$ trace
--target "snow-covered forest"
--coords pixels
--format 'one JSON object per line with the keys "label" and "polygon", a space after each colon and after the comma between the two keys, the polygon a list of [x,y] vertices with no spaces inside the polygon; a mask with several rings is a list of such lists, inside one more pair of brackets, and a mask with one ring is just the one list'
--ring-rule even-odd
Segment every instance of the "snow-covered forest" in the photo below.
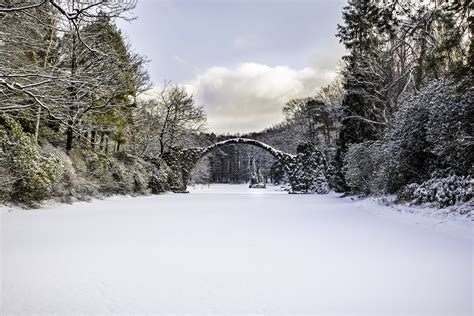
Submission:
{"label": "snow-covered forest", "polygon": [[[442,236],[415,225],[423,216],[464,221],[464,227],[473,223],[474,153],[474,59],[472,2],[468,0],[348,0],[341,13],[342,23],[334,23],[335,36],[346,49],[331,83],[311,89],[315,93],[281,103],[282,122],[254,132],[220,133],[209,129],[205,104],[200,104],[187,85],[169,81],[159,85],[151,79],[149,68],[151,56],[141,55],[120,29],[119,20],[134,24],[136,1],[0,0],[0,189],[2,277],[0,314],[119,314],[123,313],[220,314],[285,314],[312,313],[376,315],[392,314],[467,315],[472,311],[472,241],[464,229],[461,234],[451,227]],[[272,150],[237,143],[214,148],[201,157],[202,149],[225,140],[241,138],[259,141]],[[373,218],[392,208],[418,214],[394,224],[390,216]],[[235,285],[240,272],[243,283],[232,289],[220,283],[225,275],[233,275],[232,264],[244,266],[229,282]],[[34,261],[28,269],[25,261],[40,259],[39,271],[59,282],[57,286],[34,273]],[[355,265],[356,277],[343,267],[343,256],[330,246],[341,249]],[[115,243],[123,242],[130,254],[151,261],[139,263],[121,254]],[[279,284],[273,277],[290,273],[279,281],[290,283],[290,287],[277,293],[264,293]],[[301,271],[289,258],[281,258],[276,249],[280,246],[302,263],[306,259]],[[414,273],[409,262],[412,257],[427,265],[421,274]],[[369,276],[383,264],[390,275],[377,281]],[[213,265],[211,249],[223,252],[222,269]],[[336,286],[344,287],[347,280],[350,284],[341,294],[347,305],[333,308],[338,304]],[[235,244],[244,233],[235,229],[249,229],[250,235],[243,241],[249,251]],[[151,291],[161,293],[171,290],[173,298],[153,300]],[[122,271],[137,271],[135,280],[129,273],[117,288],[115,282]],[[325,303],[314,303],[309,293],[320,291]],[[292,286],[302,292],[303,300],[289,298]],[[183,267],[183,276],[175,271],[166,277],[168,265]],[[100,244],[113,245],[109,258],[102,254]],[[360,302],[352,296],[370,282]],[[394,245],[394,252],[384,258],[380,249]],[[123,207],[140,209],[143,202],[142,219]],[[75,293],[60,293],[79,279]],[[225,236],[223,243],[216,243],[215,226]],[[60,261],[52,262],[54,248],[62,249]],[[179,260],[191,261],[199,256],[198,265],[191,268]],[[326,234],[321,243],[310,224]],[[285,195],[286,190],[292,193],[325,193],[329,195]],[[74,267],[86,271],[76,279],[72,275]],[[227,248],[225,242],[239,250],[240,259]],[[241,258],[255,259],[256,271]],[[159,243],[158,251],[150,255],[151,242]],[[182,221],[182,234],[170,229]],[[317,250],[298,248],[300,240]],[[392,291],[397,299],[376,296]],[[270,239],[286,228],[289,222],[288,234]],[[137,296],[125,295],[128,283]],[[156,233],[147,218],[159,222]],[[221,214],[215,210],[228,208],[236,212]],[[79,263],[89,254],[92,260],[83,266]],[[185,190],[190,186],[190,195],[171,194]],[[348,244],[343,240],[351,234],[357,237]],[[300,166],[285,164],[286,159],[299,162]],[[439,252],[425,250],[439,243]],[[186,213],[194,207],[204,215]],[[162,261],[158,253],[169,256],[170,262]],[[327,269],[334,278],[325,277],[321,269]],[[106,281],[94,273],[94,263]],[[190,279],[194,285],[180,293]],[[141,281],[148,292],[140,296]],[[295,179],[305,187],[296,191]],[[120,268],[105,266],[115,260]],[[411,279],[422,280],[412,289]],[[235,184],[236,193],[223,184]],[[265,216],[280,216],[266,223]],[[66,272],[59,262],[73,267]],[[269,260],[278,261],[273,272]],[[138,197],[136,204],[124,195]],[[267,207],[275,209],[276,215],[269,215]],[[343,225],[352,227],[346,237]],[[23,224],[28,228],[24,236],[20,233]],[[314,288],[319,281],[327,289]],[[418,293],[425,295],[418,300],[412,298]],[[432,302],[444,294],[446,300]],[[103,213],[90,212],[103,207]],[[351,208],[361,211],[359,218]],[[428,221],[431,228],[440,224]],[[145,283],[148,277],[157,284]],[[247,220],[256,215],[255,223]]]}
{"label": "snow-covered forest", "polygon": [[[400,200],[417,203],[433,203],[440,207],[468,201],[472,196],[472,170],[473,154],[472,125],[473,109],[471,21],[469,1],[349,1],[342,13],[344,23],[338,26],[337,36],[347,49],[336,78],[332,83],[301,99],[288,100],[283,109],[285,120],[278,125],[248,135],[217,135],[207,130],[205,110],[184,87],[167,81],[159,95],[151,99],[139,98],[150,86],[146,57],[133,52],[133,44],[125,39],[116,25],[116,20],[133,18],[133,5],[122,3],[98,3],[91,5],[45,1],[19,3],[6,1],[0,8],[1,19],[0,108],[1,114],[0,199],[5,203],[29,205],[51,198],[70,201],[105,195],[158,193],[167,191],[180,176],[160,158],[172,147],[205,146],[223,139],[239,136],[257,139],[288,153],[295,153],[298,144],[310,143],[323,150],[329,163],[327,173],[332,189],[350,194],[371,195],[397,194]],[[219,150],[202,159],[193,172],[192,183],[218,182],[245,183],[258,171],[266,181],[285,183],[285,174],[271,156],[257,149],[234,145]]]}

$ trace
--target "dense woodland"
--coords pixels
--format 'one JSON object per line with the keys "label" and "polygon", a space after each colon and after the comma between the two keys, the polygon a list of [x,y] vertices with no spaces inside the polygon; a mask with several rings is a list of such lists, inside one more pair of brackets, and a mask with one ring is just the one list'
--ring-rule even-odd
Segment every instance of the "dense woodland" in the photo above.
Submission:
{"label": "dense woodland", "polygon": [[[337,26],[337,36],[347,50],[335,80],[306,98],[290,100],[283,106],[284,121],[266,130],[245,135],[216,135],[206,130],[206,112],[182,86],[165,82],[160,93],[152,99],[141,96],[151,85],[146,69],[147,58],[136,53],[115,24],[118,18],[131,18],[133,7],[122,2],[98,3],[91,5],[70,2],[68,7],[56,1],[38,1],[28,5],[12,1],[0,1],[0,202],[30,205],[50,197],[66,201],[113,194],[154,194],[171,190],[181,178],[161,157],[173,148],[202,147],[227,138],[242,136],[259,140],[288,153],[295,153],[298,144],[309,143],[319,148],[328,160],[327,175],[332,189],[350,194],[369,195],[397,194],[399,200],[417,203],[433,203],[441,208],[472,199],[474,90],[473,85],[474,47],[471,40],[474,28],[470,1],[429,1],[397,0],[377,1],[349,0],[342,13],[344,23]],[[272,156],[262,150],[244,146],[232,145],[215,151],[201,160],[193,171],[193,183],[244,183],[257,175],[266,181],[282,184],[286,181],[284,172]]]}

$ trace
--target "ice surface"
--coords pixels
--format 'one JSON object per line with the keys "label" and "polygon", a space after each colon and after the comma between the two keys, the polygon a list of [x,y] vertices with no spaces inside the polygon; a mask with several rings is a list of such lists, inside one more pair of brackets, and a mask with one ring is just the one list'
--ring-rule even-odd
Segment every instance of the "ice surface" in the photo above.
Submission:
{"label": "ice surface", "polygon": [[138,198],[118,197],[28,211],[5,212],[1,214],[1,281],[2,315],[55,314],[190,314],[209,315],[232,314],[293,315],[298,314],[341,315],[471,315],[473,295],[472,240],[470,234],[452,234],[406,220],[396,220],[397,214],[386,207],[360,203],[339,198],[335,195],[291,195],[273,189],[250,189],[245,185],[214,185],[191,188],[191,194],[168,194]]}

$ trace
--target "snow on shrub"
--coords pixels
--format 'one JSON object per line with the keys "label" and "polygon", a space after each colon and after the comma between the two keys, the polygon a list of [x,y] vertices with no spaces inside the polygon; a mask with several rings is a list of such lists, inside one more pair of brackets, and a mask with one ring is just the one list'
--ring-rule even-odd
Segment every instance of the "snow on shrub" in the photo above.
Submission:
{"label": "snow on shrub", "polygon": [[316,148],[310,144],[306,143],[307,144],[299,144],[296,157],[286,154],[285,163],[284,167],[289,179],[291,186],[291,193],[295,193],[299,194],[306,193],[310,193],[325,194],[329,192],[329,187],[326,175],[327,165],[324,155]]}
{"label": "snow on shrub", "polygon": [[5,179],[9,180],[6,185],[11,187],[3,191],[3,195],[8,191],[8,196],[3,198],[26,202],[39,201],[48,196],[59,179],[60,171],[61,166],[58,157],[54,155],[42,155],[40,147],[31,135],[24,132],[19,124],[12,118],[6,116],[1,118],[0,135],[0,143],[2,159],[2,173],[6,174]]}
{"label": "snow on shrub", "polygon": [[148,167],[148,172],[150,175],[148,181],[147,186],[151,191],[152,194],[157,194],[165,192],[170,190],[169,179],[172,172],[170,168],[163,159],[154,159],[150,160]]}
{"label": "snow on shrub", "polygon": [[358,144],[354,144],[350,145],[344,159],[344,163],[343,172],[348,185],[353,193],[364,194],[379,194],[386,193],[390,185],[390,171],[388,167],[390,164],[388,158],[387,147],[385,143],[369,141]]}
{"label": "snow on shrub", "polygon": [[[13,192],[13,184],[16,178],[13,174],[10,173],[10,169],[7,164],[8,159],[7,154],[0,145],[0,180],[1,178],[0,185],[0,201],[5,201],[9,200]],[[2,130],[0,126],[0,142],[2,139]]]}
{"label": "snow on shrub", "polygon": [[147,191],[148,187],[149,180],[153,173],[154,169],[152,165],[141,158],[137,156],[131,154],[127,152],[120,152],[115,154],[115,158],[120,162],[123,163],[124,169],[124,175],[131,184],[131,188],[134,194],[142,194]]}
{"label": "snow on shrub", "polygon": [[42,151],[43,155],[52,155],[58,158],[59,163],[61,167],[59,170],[58,178],[59,180],[54,186],[52,192],[52,196],[60,198],[62,202],[70,202],[71,197],[76,195],[75,189],[82,185],[78,182],[78,177],[74,168],[71,160],[68,155],[64,151],[59,148],[52,145],[47,141],[42,147]]}
{"label": "snow on shrub", "polygon": [[113,194],[125,194],[144,193],[146,189],[147,178],[145,168],[134,157],[123,157],[128,154],[117,155],[113,158],[105,154],[86,147],[81,149],[77,148],[72,150],[69,154],[78,175],[87,182],[89,189],[95,189],[98,194],[112,195]]}
{"label": "snow on shrub", "polygon": [[433,204],[439,208],[454,205],[458,203],[469,201],[473,196],[473,189],[474,181],[471,176],[462,176],[452,175],[444,178],[432,178],[420,184],[413,183],[406,186],[398,195],[400,199],[407,200],[414,204],[419,204],[428,203]]}
{"label": "snow on shrub", "polygon": [[426,134],[427,140],[430,145],[430,151],[436,158],[437,168],[440,168],[451,171],[455,174],[468,174],[474,160],[474,151],[472,139],[473,133],[472,126],[472,122],[474,115],[474,88],[471,84],[467,89],[463,86],[463,82],[457,84],[448,80],[432,84],[431,90],[425,92],[426,99],[422,100],[429,104],[429,116],[426,125]]}
{"label": "snow on shrub", "polygon": [[148,186],[148,188],[150,188],[152,194],[157,194],[165,192],[170,190],[169,184],[168,183],[168,179],[167,174],[162,170],[158,169],[152,173],[149,179]]}
{"label": "snow on shrub", "polygon": [[384,139],[393,145],[392,156],[397,163],[396,169],[400,176],[402,186],[408,183],[425,181],[431,177],[432,173],[438,170],[447,170],[454,174],[469,175],[472,164],[474,150],[472,140],[472,118],[474,114],[474,88],[465,89],[462,85],[449,80],[443,80],[432,83],[415,96],[403,103],[399,111],[395,115],[391,129]]}

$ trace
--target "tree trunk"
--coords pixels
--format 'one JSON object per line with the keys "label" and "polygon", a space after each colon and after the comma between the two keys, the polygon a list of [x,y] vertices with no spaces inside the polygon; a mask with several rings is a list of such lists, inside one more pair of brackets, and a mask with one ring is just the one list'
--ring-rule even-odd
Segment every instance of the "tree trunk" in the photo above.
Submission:
{"label": "tree trunk", "polygon": [[[419,91],[421,87],[423,78],[424,68],[423,70],[424,65],[424,61],[426,57],[427,42],[426,38],[422,37],[424,38],[421,39],[420,54],[417,60],[417,67],[415,75],[415,87],[417,91]],[[429,30],[431,27],[431,23],[428,23],[425,28],[425,30]],[[426,34],[422,34],[425,36],[426,37]],[[425,32],[428,33],[428,31]]]}
{"label": "tree trunk", "polygon": [[103,150],[104,148],[104,135],[106,135],[102,132],[100,135],[100,141],[99,146],[100,150]]}
{"label": "tree trunk", "polygon": [[160,135],[159,143],[160,145],[160,156],[163,156],[164,150],[164,142],[162,138],[162,135]]}
{"label": "tree trunk", "polygon": [[94,148],[95,148],[96,136],[96,132],[97,131],[93,130],[91,132],[91,147]]}
{"label": "tree trunk", "polygon": [[69,125],[67,129],[66,136],[67,137],[66,142],[66,151],[68,152],[72,149],[73,145],[73,135],[74,137],[73,131],[72,122],[68,122]]}

